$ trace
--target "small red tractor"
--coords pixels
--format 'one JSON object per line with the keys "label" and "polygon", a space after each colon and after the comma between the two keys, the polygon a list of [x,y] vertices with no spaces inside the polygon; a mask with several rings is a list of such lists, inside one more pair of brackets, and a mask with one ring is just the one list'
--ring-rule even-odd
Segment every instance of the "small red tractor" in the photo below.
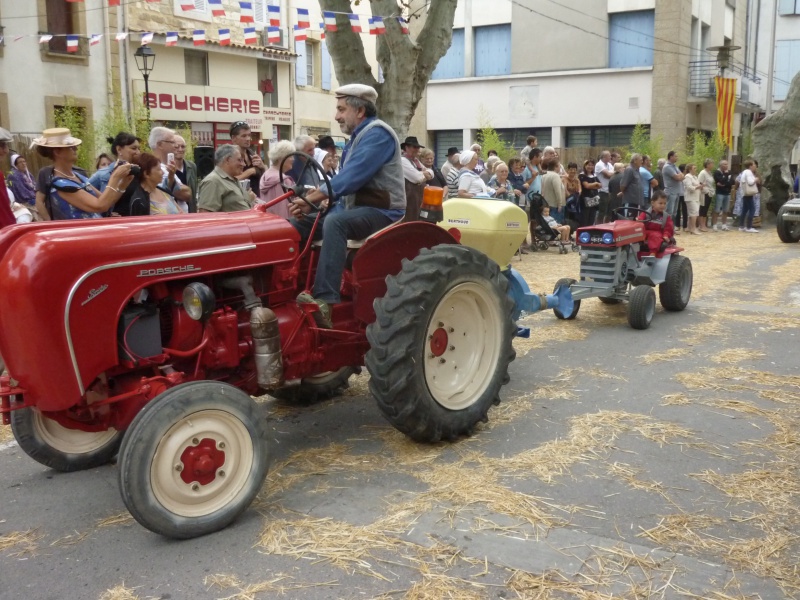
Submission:
{"label": "small red tractor", "polygon": [[582,298],[598,297],[604,304],[617,304],[624,301],[628,302],[627,315],[630,326],[640,330],[649,328],[656,311],[656,296],[654,288],[658,286],[660,303],[667,311],[683,311],[691,297],[693,278],[691,260],[680,254],[684,248],[669,246],[657,253],[650,252],[646,243],[645,223],[650,221],[650,215],[642,209],[626,208],[615,211],[617,218],[614,222],[580,228],[576,232],[581,267],[579,281],[566,277],[557,282],[556,287],[569,285],[574,302],[572,310],[565,312],[557,308],[553,311],[559,319],[571,320],[577,316]]}
{"label": "small red tractor", "polygon": [[[125,504],[137,521],[152,531],[172,538],[191,538],[224,528],[249,506],[263,484],[268,465],[268,431],[265,410],[250,396],[264,392],[307,399],[334,393],[365,363],[371,376],[369,389],[391,425],[421,443],[467,436],[497,402],[515,354],[512,345],[518,314],[557,306],[564,311],[572,310],[568,289],[547,297],[531,294],[519,274],[506,267],[526,232],[525,214],[511,203],[461,200],[444,210],[444,226],[422,222],[396,224],[375,234],[352,249],[342,283],[342,302],[332,307],[333,329],[318,328],[313,317],[316,304],[297,304],[296,297],[313,283],[319,248],[313,243],[302,244],[292,224],[265,211],[263,205],[246,212],[54,222],[12,226],[0,231],[0,354],[5,358],[9,375],[0,378],[0,411],[23,451],[38,462],[62,472],[102,466],[118,455],[119,485]],[[299,186],[272,202],[306,193]],[[323,169],[305,154],[306,168]]]}

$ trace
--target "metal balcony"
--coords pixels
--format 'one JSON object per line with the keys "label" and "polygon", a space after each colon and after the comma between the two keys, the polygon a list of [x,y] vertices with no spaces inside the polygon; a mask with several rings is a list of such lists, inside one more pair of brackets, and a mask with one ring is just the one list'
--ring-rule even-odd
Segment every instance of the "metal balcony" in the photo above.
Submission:
{"label": "metal balcony", "polygon": [[[719,62],[713,59],[689,62],[690,79],[689,86],[689,95],[699,98],[714,98],[716,94],[714,78],[720,74]],[[741,97],[747,87],[746,82],[751,82],[758,85],[762,81],[756,74],[754,69],[736,61],[731,60],[724,74],[729,77],[736,76],[742,80],[742,84],[738,90],[737,96]],[[750,100],[742,97],[743,102]]]}

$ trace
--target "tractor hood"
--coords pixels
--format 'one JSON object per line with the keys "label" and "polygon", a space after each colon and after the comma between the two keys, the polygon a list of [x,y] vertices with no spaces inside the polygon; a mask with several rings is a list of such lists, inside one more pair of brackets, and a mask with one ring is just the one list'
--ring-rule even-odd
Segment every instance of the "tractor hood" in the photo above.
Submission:
{"label": "tractor hood", "polygon": [[74,399],[84,394],[87,385],[100,373],[116,363],[116,327],[121,310],[136,291],[162,281],[291,261],[297,254],[299,235],[286,220],[257,210],[234,213],[205,213],[188,215],[53,222],[11,226],[0,231],[0,351],[13,377],[34,396],[41,410],[52,410],[63,405],[64,395]]}

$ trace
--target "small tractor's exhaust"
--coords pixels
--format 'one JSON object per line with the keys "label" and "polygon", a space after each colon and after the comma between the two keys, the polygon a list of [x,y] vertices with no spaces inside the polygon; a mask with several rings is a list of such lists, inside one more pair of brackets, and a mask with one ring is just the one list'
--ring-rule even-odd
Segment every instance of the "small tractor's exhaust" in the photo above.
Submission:
{"label": "small tractor's exhaust", "polygon": [[279,387],[283,380],[282,355],[277,315],[270,308],[256,307],[251,310],[250,325],[254,348],[254,357],[259,386],[265,389]]}

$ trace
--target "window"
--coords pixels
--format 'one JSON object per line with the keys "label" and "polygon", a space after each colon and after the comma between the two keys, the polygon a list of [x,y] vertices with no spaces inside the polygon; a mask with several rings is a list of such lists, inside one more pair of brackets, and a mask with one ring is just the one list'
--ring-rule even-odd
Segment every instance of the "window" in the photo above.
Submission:
{"label": "window", "polygon": [[779,15],[800,15],[800,0],[779,0]]}
{"label": "window", "polygon": [[264,26],[269,25],[269,21],[268,6],[280,6],[280,0],[253,0],[252,3],[254,14],[254,21],[256,25]]}
{"label": "window", "polygon": [[315,65],[315,49],[316,44],[311,43],[307,43],[306,48],[307,50],[305,58],[306,78],[309,85],[314,85],[316,72]]}
{"label": "window", "polygon": [[263,106],[268,107],[278,107],[278,72],[277,63],[265,60],[258,60],[258,87],[263,95]]}
{"label": "window", "polygon": [[785,100],[787,95],[790,84],[795,75],[800,71],[800,39],[798,40],[780,40],[776,42],[774,85],[773,99],[779,101]]}
{"label": "window", "polygon": [[649,67],[653,65],[653,54],[655,15],[654,10],[616,13],[609,15],[609,68]]}
{"label": "window", "polygon": [[634,126],[619,126],[615,127],[608,127],[582,128],[575,127],[567,128],[566,135],[566,147],[600,147],[607,148],[624,147],[630,145],[630,140],[633,133]]}
{"label": "window", "polygon": [[[65,2],[61,0],[46,0],[46,13],[47,25],[46,32],[55,35],[48,44],[48,50],[54,53],[67,54],[66,41],[66,37],[62,34],[75,34],[79,33],[76,20],[76,10],[77,4]],[[78,54],[85,54],[85,44],[80,39]]]}
{"label": "window", "polygon": [[185,76],[186,84],[193,85],[208,86],[208,57],[206,52],[184,49]]}
{"label": "window", "polygon": [[532,135],[537,137],[538,147],[543,148],[552,144],[552,129],[548,127],[540,128],[496,129],[496,131],[503,142],[518,150],[524,148],[527,144],[527,138]]}
{"label": "window", "polygon": [[448,148],[453,147],[461,149],[463,144],[463,130],[444,130],[435,132],[435,152],[436,156],[435,163],[437,166],[441,167],[447,159],[446,153]]}
{"label": "window", "polygon": [[448,79],[464,77],[464,60],[464,50],[465,44],[464,29],[453,29],[451,45],[444,57],[441,58],[432,75],[432,79]]}
{"label": "window", "polygon": [[474,28],[474,73],[476,77],[504,75],[511,73],[511,26],[509,24],[478,27]]}
{"label": "window", "polygon": [[[173,0],[173,13],[175,16],[199,20],[206,22],[212,22],[212,17],[209,9],[208,0]],[[194,4],[194,9],[189,11],[183,10],[182,4]]]}
{"label": "window", "polygon": [[321,81],[321,89],[331,91],[331,58],[325,40],[320,43],[320,59]]}
{"label": "window", "polygon": [[[322,84],[322,79],[319,67],[321,51],[319,42],[309,40],[307,41],[295,42],[295,51],[298,55],[295,67],[296,84],[299,86],[307,86],[320,88]],[[329,81],[327,86],[331,87]]]}
{"label": "window", "polygon": [[306,59],[307,47],[307,43],[303,41],[295,41],[295,52],[297,55],[295,66],[295,78],[297,86],[303,86],[310,85],[307,78]]}

